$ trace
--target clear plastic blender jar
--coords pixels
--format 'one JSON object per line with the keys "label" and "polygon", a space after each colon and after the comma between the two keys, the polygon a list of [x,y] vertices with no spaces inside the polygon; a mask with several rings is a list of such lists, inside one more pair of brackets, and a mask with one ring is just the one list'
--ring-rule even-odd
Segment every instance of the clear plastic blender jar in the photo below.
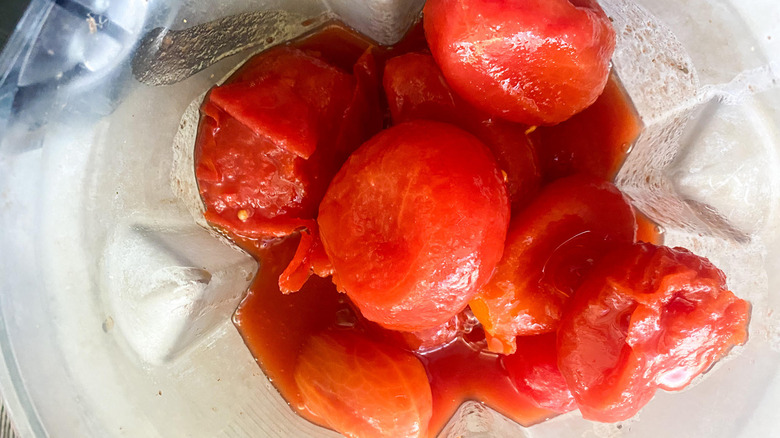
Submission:
{"label": "clear plastic blender jar", "polygon": [[[382,44],[394,44],[419,17],[422,0],[274,0],[264,1],[34,0],[0,58],[0,360],[0,389],[17,428],[23,436],[336,436],[296,416],[262,373],[229,319],[257,269],[253,260],[210,233],[202,219],[191,159],[198,104],[204,93],[253,53],[310,31],[327,22],[338,19]],[[780,423],[780,380],[780,327],[775,309],[780,305],[780,171],[780,5],[772,1],[732,2],[713,0],[601,0],[619,35],[613,65],[643,121],[643,130],[616,182],[666,233],[667,246],[683,245],[710,259],[727,273],[732,291],[754,304],[749,341],[689,389],[677,394],[660,393],[637,417],[619,424],[592,424],[573,412],[525,429],[477,403],[465,403],[441,434],[445,436],[627,436],[736,437],[771,436]]]}

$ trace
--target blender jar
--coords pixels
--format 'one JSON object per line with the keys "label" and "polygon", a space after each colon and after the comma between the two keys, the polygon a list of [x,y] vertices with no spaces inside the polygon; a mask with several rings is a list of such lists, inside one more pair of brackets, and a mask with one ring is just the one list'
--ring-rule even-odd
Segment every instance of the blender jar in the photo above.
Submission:
{"label": "blender jar", "polygon": [[[338,19],[383,45],[397,42],[419,17],[422,0],[225,0],[218,2],[147,0],[33,0],[0,59],[0,389],[19,433],[30,436],[338,436],[299,417],[285,403],[255,362],[229,319],[258,268],[252,259],[212,233],[204,223],[191,160],[198,106],[205,92],[252,54]],[[750,339],[693,386],[678,394],[661,393],[636,417],[618,424],[592,424],[573,412],[532,427],[521,427],[478,403],[465,403],[442,432],[442,436],[708,436],[712,437],[767,436],[780,424],[776,406],[780,405],[780,328],[777,319],[780,255],[778,209],[780,205],[780,111],[780,5],[773,1],[733,2],[722,0],[601,0],[619,37],[613,65],[645,125],[616,181],[637,206],[665,229],[667,246],[682,245],[710,259],[727,273],[733,291],[753,304]]]}

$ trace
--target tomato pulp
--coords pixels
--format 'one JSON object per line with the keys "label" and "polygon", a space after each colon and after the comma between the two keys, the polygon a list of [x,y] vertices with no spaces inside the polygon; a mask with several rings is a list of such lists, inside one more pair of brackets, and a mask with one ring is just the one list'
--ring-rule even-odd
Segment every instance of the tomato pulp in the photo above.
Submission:
{"label": "tomato pulp", "polygon": [[[500,355],[489,351],[483,330],[468,311],[458,316],[459,321],[421,332],[401,333],[384,329],[365,319],[344,294],[339,293],[330,279],[304,276],[300,290],[293,294],[282,294],[276,281],[296,254],[299,240],[311,238],[310,234],[302,233],[300,238],[293,236],[275,244],[265,244],[233,234],[234,238],[261,262],[261,269],[248,294],[234,316],[235,323],[260,366],[291,406],[305,418],[327,427],[331,426],[309,410],[294,377],[297,359],[307,340],[327,330],[339,329],[352,330],[377,343],[388,343],[412,352],[422,363],[429,378],[432,400],[431,420],[428,429],[431,436],[437,434],[464,401],[471,400],[482,402],[521,424],[531,425],[569,409],[567,395],[543,401],[537,390],[545,384],[528,376],[522,377],[525,383],[518,385],[521,366],[508,367]],[[395,93],[403,99],[387,102],[386,123],[423,119],[453,122],[469,119],[457,125],[470,131],[494,151],[498,141],[492,141],[488,134],[498,131],[494,136],[500,138],[503,133],[518,133],[505,136],[507,150],[521,155],[516,161],[528,169],[513,173],[511,163],[500,166],[508,175],[510,193],[520,193],[520,209],[538,192],[542,173],[535,155],[545,142],[537,139],[531,141],[526,133],[531,127],[493,118],[461,101],[452,113],[441,112],[442,105],[432,106],[428,101],[438,99],[430,93],[414,107],[409,107],[413,91],[407,80],[414,77],[439,80],[440,73],[420,42],[421,27],[417,26],[407,40],[390,51],[377,50],[373,53],[378,63],[387,58],[384,81],[387,94]],[[331,28],[322,33],[313,35],[294,45],[305,49],[314,47],[323,59],[336,60],[345,72],[368,47],[364,42],[343,29]],[[633,129],[625,129],[622,136],[612,136],[605,142],[594,146],[594,153],[614,162],[622,162],[626,151],[621,145],[632,143]],[[618,125],[636,126],[638,122],[622,92],[605,95],[604,108],[623,108],[622,118],[615,119]],[[509,362],[550,363],[550,356],[538,357],[521,340],[520,349]],[[512,181],[531,177],[531,184],[518,183],[519,190],[512,191]],[[433,107],[433,112],[421,113],[420,108]],[[392,77],[404,79],[397,85],[393,85]],[[342,52],[344,47],[353,47],[351,54]],[[334,47],[342,48],[335,54],[330,54]],[[497,162],[501,162],[501,153],[496,153]],[[346,37],[348,44],[337,44]],[[431,89],[429,80],[422,86]],[[442,91],[449,93],[445,82]],[[476,117],[461,117],[465,113]],[[399,67],[409,67],[401,72]]]}
{"label": "tomato pulp", "polygon": [[[196,155],[197,175],[209,220],[260,261],[260,270],[233,320],[258,363],[290,405],[303,417],[351,436],[421,436],[437,434],[465,400],[478,401],[527,426],[579,406],[589,418],[611,421],[630,411],[609,391],[590,394],[571,372],[590,359],[571,339],[581,320],[567,309],[583,313],[598,296],[597,285],[604,255],[644,242],[661,243],[656,227],[636,212],[611,183],[641,125],[613,75],[595,104],[563,123],[543,128],[510,121],[461,96],[429,54],[418,26],[407,40],[392,48],[378,48],[343,28],[334,27],[254,57],[222,86],[214,89],[204,104]],[[731,315],[726,330],[710,324],[728,346],[745,340],[739,334],[748,309],[723,292],[724,299],[703,307]],[[729,348],[721,345],[693,370],[674,365],[660,371],[656,387],[671,389],[708,366]],[[439,300],[438,283],[464,287],[455,300]],[[478,255],[479,269],[464,273],[462,258],[458,250]],[[622,377],[642,369],[637,360],[618,362]],[[639,346],[640,330],[606,345],[617,351],[627,339]],[[692,298],[687,297],[669,307],[682,316]],[[647,398],[627,377],[625,387]],[[643,357],[660,353],[644,343]],[[380,143],[402,131],[388,146]],[[402,208],[408,197],[415,208]]]}
{"label": "tomato pulp", "polygon": [[727,288],[724,274],[708,261],[682,248],[659,247],[645,242],[616,249],[599,262],[578,292],[560,327],[557,338],[559,367],[584,417],[595,420],[612,422],[629,418],[650,400],[657,388],[673,391],[682,389],[735,346],[745,343],[750,310],[747,302],[736,297]]}

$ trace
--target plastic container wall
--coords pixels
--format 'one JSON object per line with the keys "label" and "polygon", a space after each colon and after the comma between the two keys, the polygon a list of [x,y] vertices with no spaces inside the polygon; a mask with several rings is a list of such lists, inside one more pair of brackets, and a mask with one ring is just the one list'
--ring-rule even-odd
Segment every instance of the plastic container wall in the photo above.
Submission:
{"label": "plastic container wall", "polygon": [[[343,0],[172,2],[74,0],[54,2],[35,0],[0,60],[0,236],[4,255],[0,260],[0,386],[20,433],[33,436],[337,436],[296,416],[262,374],[229,319],[255,271],[255,262],[211,234],[202,222],[189,152],[197,117],[194,108],[204,92],[255,51],[296,36],[337,17],[384,44],[398,39],[418,15],[423,2],[412,0],[350,2]],[[661,394],[635,419],[616,425],[591,424],[574,412],[525,429],[478,404],[465,404],[443,432],[444,436],[691,436],[768,436],[780,423],[773,407],[779,404],[780,329],[773,313],[778,304],[780,245],[778,238],[780,90],[777,83],[780,54],[780,7],[767,0],[734,5],[722,1],[602,0],[620,39],[613,64],[646,125],[617,181],[637,205],[666,228],[668,244],[684,244],[724,268],[736,293],[754,303],[750,341],[696,385],[680,394]]]}

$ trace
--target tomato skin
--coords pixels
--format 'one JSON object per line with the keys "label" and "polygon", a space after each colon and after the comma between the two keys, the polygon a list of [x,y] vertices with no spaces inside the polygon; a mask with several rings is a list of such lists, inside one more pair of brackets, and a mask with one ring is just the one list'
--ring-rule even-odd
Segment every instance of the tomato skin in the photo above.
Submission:
{"label": "tomato skin", "polygon": [[432,413],[432,395],[425,369],[420,361],[412,354],[399,349],[372,341],[355,332],[343,330],[330,330],[312,337],[305,344],[295,366],[295,380],[303,398],[306,409],[321,419],[328,426],[349,437],[427,437],[427,429]]}
{"label": "tomato skin", "polygon": [[212,89],[208,100],[259,135],[269,139],[278,147],[307,160],[320,144],[336,133],[354,90],[354,78],[321,60],[293,47],[282,46],[260,54],[257,60],[240,73],[235,80]]}
{"label": "tomato skin", "polygon": [[431,55],[422,53],[409,53],[389,59],[385,66],[383,84],[393,122],[396,124],[419,119],[439,121],[453,124],[471,133],[484,142],[493,153],[499,166],[506,174],[507,185],[514,213],[525,207],[540,190],[541,168],[534,148],[526,132],[529,127],[491,116],[466,102],[451,90]]}
{"label": "tomato skin", "polygon": [[594,0],[428,0],[424,8],[424,28],[431,51],[451,87],[467,101],[491,114],[530,125],[552,125],[567,119],[594,102],[605,86],[610,68],[610,59],[615,46],[615,33],[607,16]]}
{"label": "tomato skin", "polygon": [[558,337],[558,354],[559,366],[584,417],[592,420],[608,422],[624,420],[634,415],[650,400],[657,389],[680,390],[709,368],[733,347],[746,341],[750,306],[727,289],[724,274],[707,260],[681,248],[671,248],[644,243],[617,248],[599,262],[579,289],[559,328]]}
{"label": "tomato skin", "polygon": [[514,354],[502,356],[502,364],[507,371],[515,386],[521,392],[531,397],[539,407],[562,413],[576,409],[576,404],[564,378],[558,368],[556,340],[555,332],[542,335],[517,337],[517,350]]}
{"label": "tomato skin", "polygon": [[554,182],[545,188],[527,208],[512,218],[503,255],[493,276],[469,305],[485,329],[491,351],[506,354],[515,352],[515,337],[547,333],[556,329],[565,305],[580,283],[583,275],[611,244],[634,242],[636,227],[635,215],[628,201],[612,183],[587,175],[575,175]]}
{"label": "tomato skin", "polygon": [[473,136],[451,125],[421,120],[397,125],[383,131],[361,146],[348,160],[333,180],[320,206],[318,220],[322,242],[334,269],[333,282],[348,295],[366,318],[390,329],[405,331],[417,331],[441,325],[463,309],[479,288],[487,281],[501,256],[509,217],[509,203],[504,183],[491,152]]}

